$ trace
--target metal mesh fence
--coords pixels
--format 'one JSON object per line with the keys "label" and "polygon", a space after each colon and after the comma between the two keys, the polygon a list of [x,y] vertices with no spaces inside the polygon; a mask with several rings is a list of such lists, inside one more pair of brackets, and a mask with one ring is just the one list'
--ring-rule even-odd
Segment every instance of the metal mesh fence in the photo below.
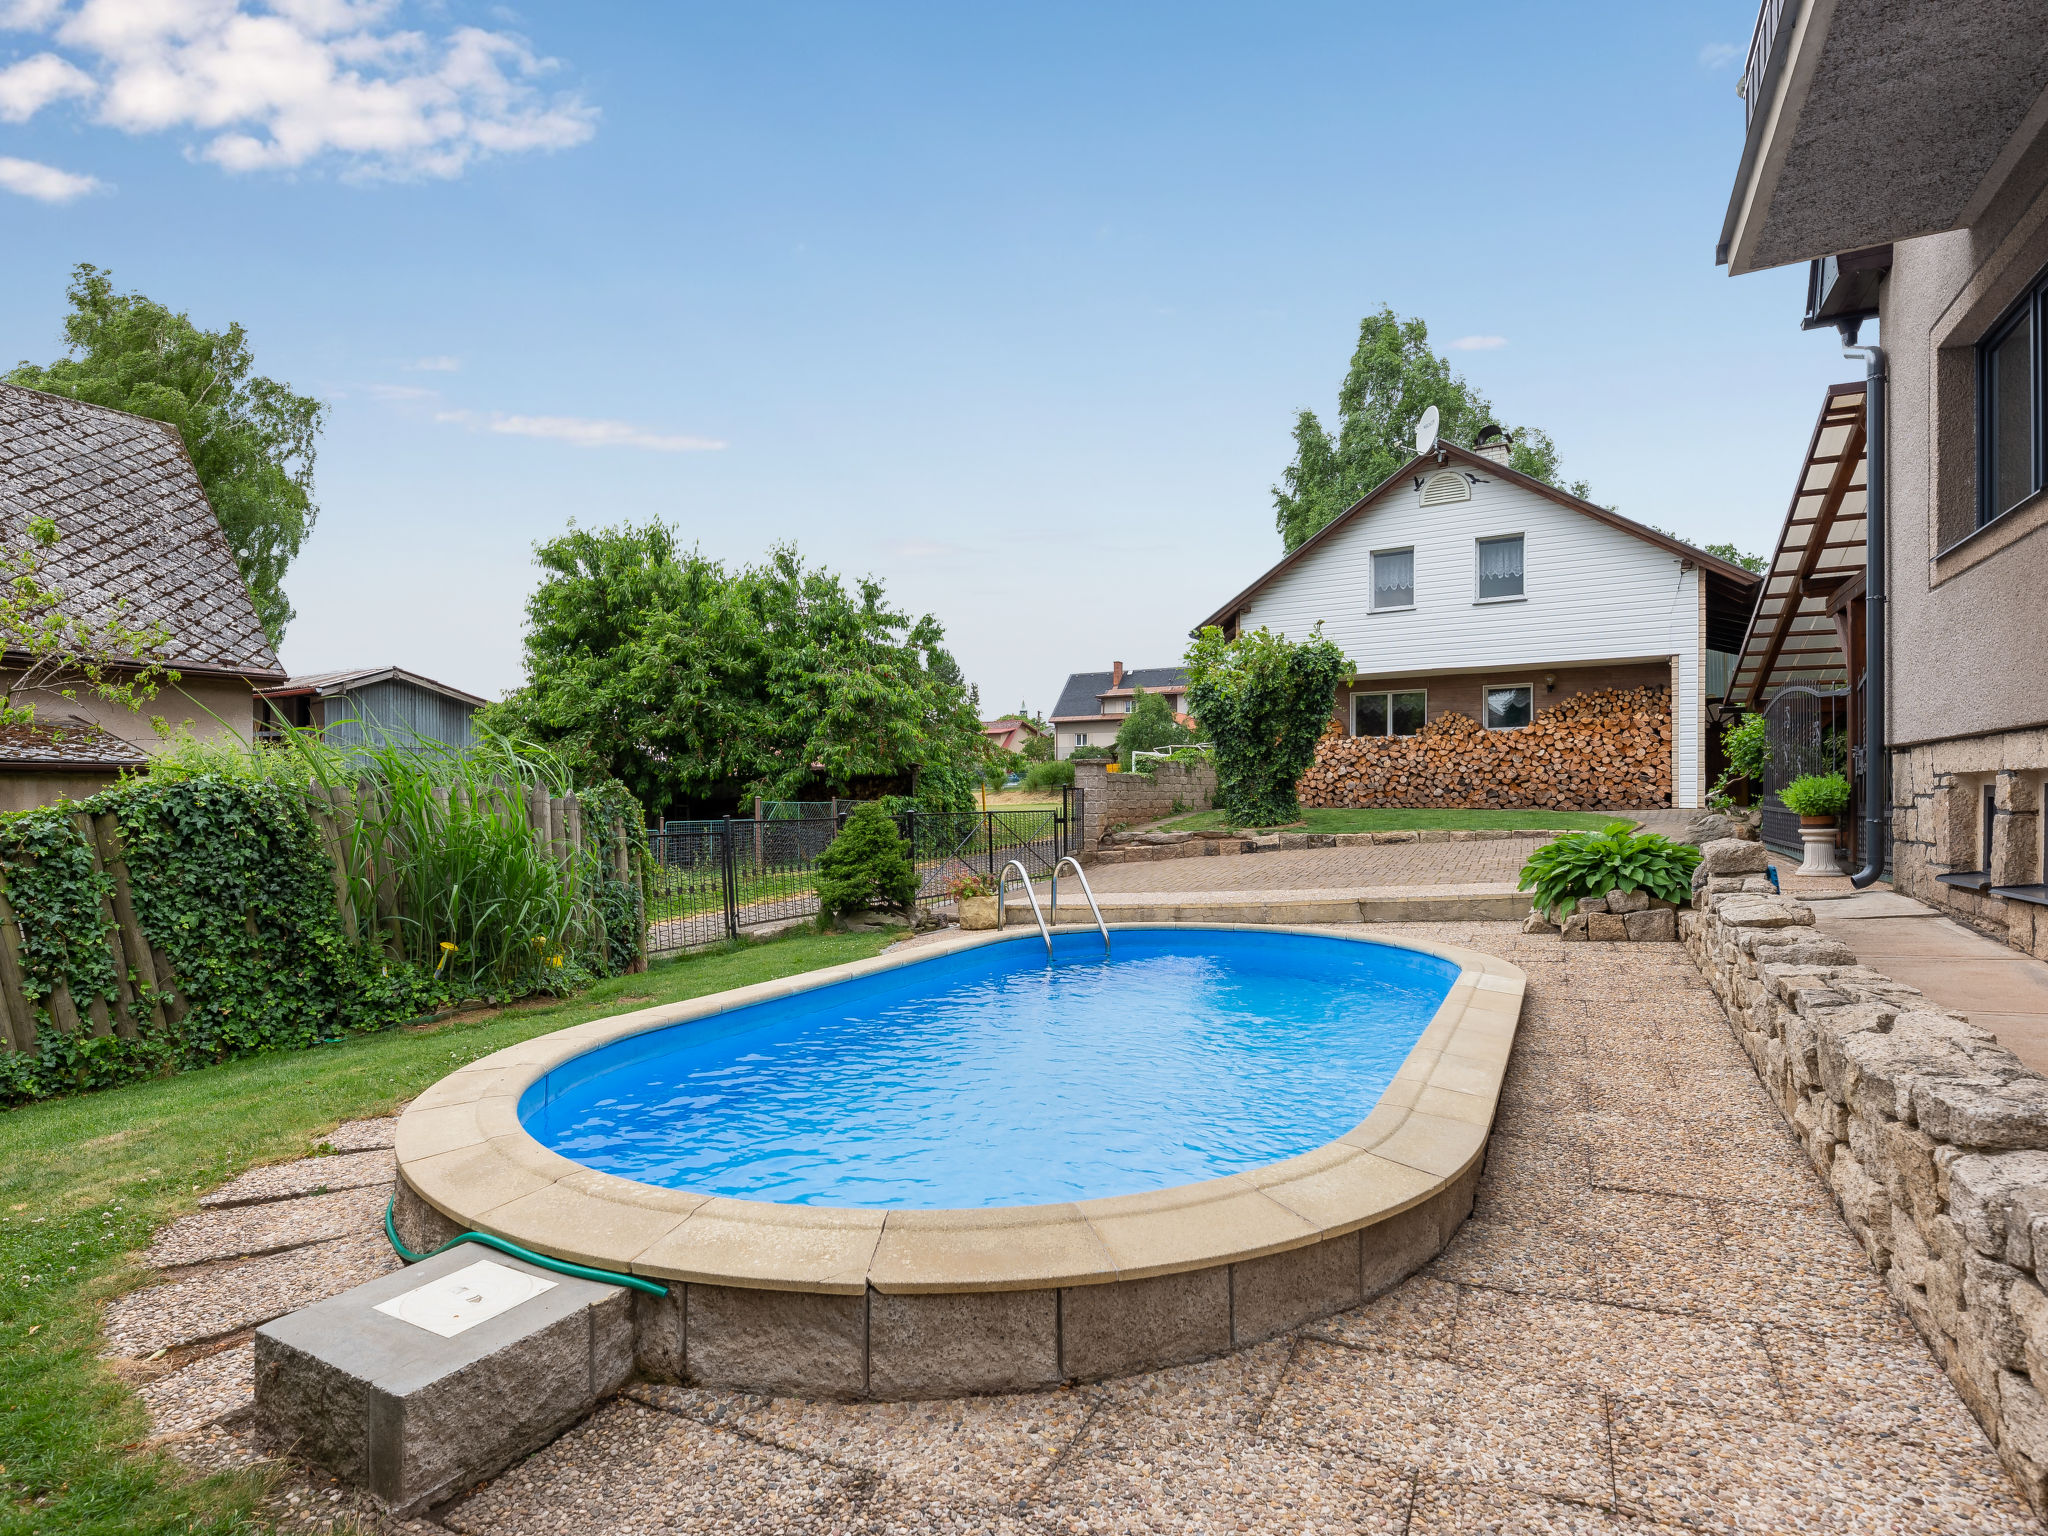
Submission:
{"label": "metal mesh fence", "polygon": [[[816,862],[854,807],[852,802],[841,802],[839,815],[667,822],[650,834],[649,954],[672,953],[736,937],[756,928],[817,914]],[[961,813],[905,812],[894,818],[919,874],[918,904],[945,902],[947,885],[963,874],[993,879],[1014,859],[1034,878],[1047,875],[1070,846],[1067,816],[1052,809]]]}

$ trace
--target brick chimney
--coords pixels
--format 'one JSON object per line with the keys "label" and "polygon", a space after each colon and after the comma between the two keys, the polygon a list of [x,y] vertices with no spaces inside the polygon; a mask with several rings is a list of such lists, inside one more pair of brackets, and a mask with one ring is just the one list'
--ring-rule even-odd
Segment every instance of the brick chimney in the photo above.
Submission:
{"label": "brick chimney", "polygon": [[1113,661],[1111,685],[1112,689],[1121,688],[1124,669],[1124,664],[1120,661]]}
{"label": "brick chimney", "polygon": [[1508,435],[1497,425],[1489,424],[1481,429],[1473,450],[1480,456],[1502,466],[1508,465],[1511,459],[1512,443]]}

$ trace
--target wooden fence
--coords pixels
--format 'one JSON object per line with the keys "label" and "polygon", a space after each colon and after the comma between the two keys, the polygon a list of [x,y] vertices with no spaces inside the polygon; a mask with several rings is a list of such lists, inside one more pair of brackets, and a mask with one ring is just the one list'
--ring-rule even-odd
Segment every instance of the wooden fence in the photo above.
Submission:
{"label": "wooden fence", "polygon": [[[138,919],[117,815],[79,812],[70,817],[98,872],[109,878],[100,911],[116,982],[112,1006],[98,995],[88,999],[82,1016],[66,980],[59,978],[44,1002],[51,1022],[61,1033],[138,1038],[144,1020],[155,1030],[179,1028],[188,1004],[167,956],[151,945]],[[351,942],[363,941],[350,864],[357,796],[375,790],[318,785],[311,790],[313,818],[332,873],[338,915]],[[38,1050],[38,1013],[27,987],[21,930],[0,870],[0,1032],[6,1049],[33,1054]],[[585,849],[586,837],[581,807],[575,796],[552,796],[533,786],[523,795],[527,820],[536,837],[565,865]],[[377,849],[364,873],[374,912],[375,928],[394,949],[401,937],[392,849]],[[621,881],[634,881],[629,832],[616,827],[609,852],[612,872]],[[631,972],[646,970],[645,924]],[[252,938],[257,935],[254,912],[242,914]]]}

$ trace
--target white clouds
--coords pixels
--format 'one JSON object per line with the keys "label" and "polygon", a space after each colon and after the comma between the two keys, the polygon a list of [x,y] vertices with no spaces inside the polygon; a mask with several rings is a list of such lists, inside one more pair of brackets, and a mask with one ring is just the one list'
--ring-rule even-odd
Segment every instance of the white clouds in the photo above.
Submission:
{"label": "white clouds", "polygon": [[1721,42],[1705,44],[1699,51],[1698,62],[1701,67],[1710,70],[1719,70],[1741,59],[1745,51],[1742,46],[1732,43]]}
{"label": "white clouds", "polygon": [[50,52],[44,52],[0,70],[0,121],[19,123],[26,121],[45,106],[68,97],[91,97],[97,88],[92,78],[67,61]]}
{"label": "white clouds", "polygon": [[722,450],[726,445],[723,441],[686,435],[655,433],[623,421],[563,416],[535,416],[494,412],[483,414],[459,408],[436,413],[435,420],[500,434],[522,436],[564,443],[581,448],[629,448],[660,452],[697,452]]}
{"label": "white clouds", "polygon": [[71,173],[41,163],[0,156],[0,189],[46,202],[62,203],[101,189],[103,184],[91,176]]}
{"label": "white clouds", "polygon": [[1505,347],[1508,343],[1505,337],[1497,335],[1471,335],[1456,339],[1449,344],[1452,349],[1463,351],[1478,351],[1495,350]]}
{"label": "white clouds", "polygon": [[62,97],[89,98],[96,121],[135,135],[182,130],[195,134],[194,153],[232,171],[291,169],[331,158],[354,178],[452,177],[487,155],[568,148],[592,137],[597,113],[573,93],[545,94],[538,82],[559,67],[514,34],[462,26],[440,38],[395,27],[396,0],[0,0],[0,29],[48,33],[67,56],[46,52],[0,73],[0,114],[19,121]]}
{"label": "white clouds", "polygon": [[426,372],[442,372],[451,373],[459,371],[461,364],[459,359],[452,356],[441,355],[422,357],[406,365],[407,371]]}

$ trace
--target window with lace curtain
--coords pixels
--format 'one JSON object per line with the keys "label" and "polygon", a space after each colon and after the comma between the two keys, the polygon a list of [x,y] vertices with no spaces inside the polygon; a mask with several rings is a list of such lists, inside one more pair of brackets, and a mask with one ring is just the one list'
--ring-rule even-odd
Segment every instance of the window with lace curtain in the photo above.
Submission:
{"label": "window with lace curtain", "polygon": [[1373,552],[1371,559],[1372,581],[1371,610],[1376,611],[1414,607],[1414,552],[1412,548]]}
{"label": "window with lace curtain", "polygon": [[1477,602],[1517,599],[1524,597],[1524,539],[1521,533],[1509,536],[1481,539],[1477,541]]}

